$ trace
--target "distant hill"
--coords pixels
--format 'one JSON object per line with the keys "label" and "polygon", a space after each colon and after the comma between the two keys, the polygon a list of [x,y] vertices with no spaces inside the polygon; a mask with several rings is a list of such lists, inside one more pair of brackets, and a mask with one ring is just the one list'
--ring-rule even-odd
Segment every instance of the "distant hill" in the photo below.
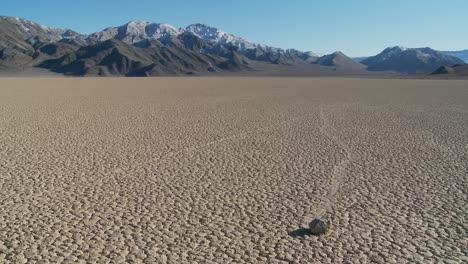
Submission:
{"label": "distant hill", "polygon": [[361,62],[364,60],[368,58],[369,57],[352,57],[353,60],[360,63]]}
{"label": "distant hill", "polygon": [[440,51],[443,53],[452,56],[456,57],[465,61],[466,62],[468,62],[468,49],[464,50],[458,51]]}
{"label": "distant hill", "polygon": [[449,66],[443,66],[439,68],[435,71],[431,73],[431,75],[450,76],[463,76],[468,77],[468,64],[455,64],[457,65]]}
{"label": "distant hill", "polygon": [[374,71],[393,71],[403,73],[408,73],[412,74],[417,73],[429,73],[442,66],[448,66],[456,64],[463,64],[464,62],[460,59],[429,48],[410,48],[410,49],[399,47],[392,47],[386,49],[378,55],[363,60],[362,63],[368,66],[367,70]]}
{"label": "distant hill", "polygon": [[317,59],[314,63],[319,65],[346,68],[352,70],[365,70],[366,66],[362,64],[355,61],[341,52],[337,52],[323,56]]}

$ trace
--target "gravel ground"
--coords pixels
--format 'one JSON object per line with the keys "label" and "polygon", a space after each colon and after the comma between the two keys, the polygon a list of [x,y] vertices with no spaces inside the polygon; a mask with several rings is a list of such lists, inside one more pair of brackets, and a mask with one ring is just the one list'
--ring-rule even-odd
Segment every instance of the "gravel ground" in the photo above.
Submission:
{"label": "gravel ground", "polygon": [[[0,86],[0,263],[263,263],[466,263],[468,248],[467,224],[468,156],[468,81],[391,80],[344,78],[150,78],[138,79],[116,78],[1,78]],[[332,221],[331,229],[324,236],[307,235],[308,223],[315,218]]]}

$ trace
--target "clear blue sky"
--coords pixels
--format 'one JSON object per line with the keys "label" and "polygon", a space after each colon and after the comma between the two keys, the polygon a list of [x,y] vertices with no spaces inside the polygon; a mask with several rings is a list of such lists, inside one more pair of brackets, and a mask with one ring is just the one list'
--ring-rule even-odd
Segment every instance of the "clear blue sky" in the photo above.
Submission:
{"label": "clear blue sky", "polygon": [[83,33],[90,33],[101,30],[106,27],[121,25],[131,20],[142,20],[168,23],[178,27],[183,27],[196,22],[205,23],[244,37],[255,42],[283,48],[294,48],[306,51],[310,50],[321,53],[329,53],[339,50],[351,56],[373,55],[388,46],[422,47],[427,46],[441,50],[453,50],[468,49],[468,0],[330,0],[324,1],[302,0],[169,0],[30,0],[6,0],[1,3],[0,15],[18,16],[51,26],[67,27]]}

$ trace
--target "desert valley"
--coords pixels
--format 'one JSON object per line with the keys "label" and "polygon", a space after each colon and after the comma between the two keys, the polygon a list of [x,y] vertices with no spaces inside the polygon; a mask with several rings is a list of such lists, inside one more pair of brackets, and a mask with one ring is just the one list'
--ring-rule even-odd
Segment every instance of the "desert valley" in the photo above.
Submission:
{"label": "desert valley", "polygon": [[391,46],[372,56],[351,57],[340,51],[327,54],[274,47],[255,43],[207,24],[197,23],[178,28],[168,24],[135,20],[88,34],[69,29],[50,27],[20,17],[0,16],[0,263],[468,263],[468,207],[468,50],[437,50],[429,47],[415,48]]}
{"label": "desert valley", "polygon": [[[447,261],[454,263],[466,261],[466,205],[468,145],[468,93],[466,81],[395,80],[344,78],[146,78],[140,79],[0,78],[1,93],[0,146],[0,205],[0,258],[2,263],[80,263],[228,262],[375,263],[425,263]],[[308,223],[315,218],[332,220],[331,230],[324,236],[307,235]]]}

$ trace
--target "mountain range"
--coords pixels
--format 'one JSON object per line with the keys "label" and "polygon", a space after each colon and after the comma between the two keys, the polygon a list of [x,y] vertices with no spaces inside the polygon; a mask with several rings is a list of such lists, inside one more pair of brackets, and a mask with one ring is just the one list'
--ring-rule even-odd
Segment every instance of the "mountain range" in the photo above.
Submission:
{"label": "mountain range", "polygon": [[192,24],[185,28],[177,28],[168,24],[139,21],[131,21],[119,27],[110,27],[98,32],[87,35],[71,30],[44,26],[25,19],[13,17],[0,17],[0,69],[20,70],[26,67],[38,67],[62,74],[76,76],[144,76],[208,74],[219,74],[235,72],[263,74],[269,71],[279,73],[283,72],[300,71],[305,75],[310,75],[318,72],[328,74],[369,74],[382,71],[405,73],[429,73],[441,67],[464,63],[464,61],[445,52],[436,51],[429,48],[407,49],[396,47],[386,49],[381,53],[373,57],[366,58],[359,62],[352,59],[340,52],[322,56],[318,54],[291,49],[282,49],[254,43],[243,38],[203,24]]}

